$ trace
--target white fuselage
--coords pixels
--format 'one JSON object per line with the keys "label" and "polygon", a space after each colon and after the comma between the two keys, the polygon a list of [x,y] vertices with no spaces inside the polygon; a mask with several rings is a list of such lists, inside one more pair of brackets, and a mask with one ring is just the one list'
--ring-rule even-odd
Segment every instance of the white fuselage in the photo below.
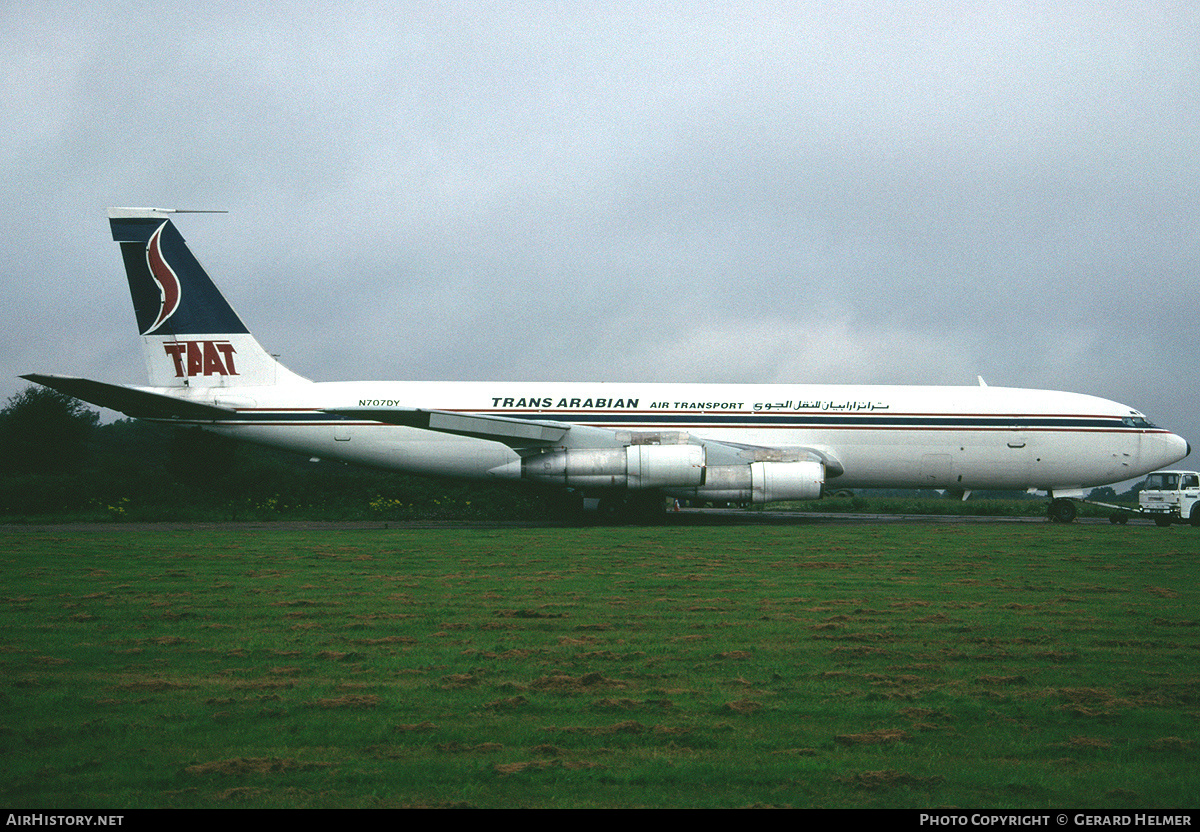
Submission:
{"label": "white fuselage", "polygon": [[[514,477],[521,454],[501,442],[330,414],[328,410],[403,408],[559,422],[605,429],[615,437],[626,431],[684,431],[695,441],[778,449],[812,449],[831,461],[829,473],[837,487],[924,487],[960,490],[1033,488],[1064,491],[1131,479],[1178,461],[1189,452],[1185,440],[1150,423],[1126,405],[1083,394],[994,387],[605,383],[377,382],[298,383],[261,387],[143,388],[151,391],[237,409],[237,420],[196,424],[228,436],[316,456],[418,474],[483,479]],[[568,432],[560,447],[571,448],[576,436]]]}

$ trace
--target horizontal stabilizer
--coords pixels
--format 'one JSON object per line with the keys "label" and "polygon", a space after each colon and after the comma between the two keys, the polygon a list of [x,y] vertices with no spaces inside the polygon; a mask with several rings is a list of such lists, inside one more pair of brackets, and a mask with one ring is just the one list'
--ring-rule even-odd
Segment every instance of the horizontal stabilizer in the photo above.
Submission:
{"label": "horizontal stabilizer", "polygon": [[81,378],[55,375],[29,374],[20,377],[98,406],[115,410],[134,418],[161,419],[215,420],[231,418],[236,414],[233,410],[211,404],[199,403],[128,387]]}
{"label": "horizontal stabilizer", "polygon": [[418,409],[351,407],[324,411],[334,414],[357,419],[363,419],[494,441],[514,447],[526,447],[530,445],[552,445],[562,440],[571,429],[571,425],[554,421],[537,421],[486,415],[456,413]]}

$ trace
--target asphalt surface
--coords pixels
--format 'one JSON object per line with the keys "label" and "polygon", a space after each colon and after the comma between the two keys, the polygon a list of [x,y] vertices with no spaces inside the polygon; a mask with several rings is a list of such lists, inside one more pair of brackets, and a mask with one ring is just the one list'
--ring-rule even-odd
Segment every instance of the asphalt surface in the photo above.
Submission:
{"label": "asphalt surface", "polygon": [[[190,522],[18,524],[0,526],[5,532],[52,532],[73,533],[93,531],[181,531],[214,528],[233,530],[314,530],[466,529],[538,528],[615,525],[602,522],[597,518],[585,518],[583,522],[471,520],[357,521],[273,521],[194,523]],[[807,513],[775,511],[747,511],[736,509],[683,509],[666,513],[662,526],[776,526],[897,524],[1050,524],[1044,516],[982,516],[848,513]],[[1110,524],[1106,517],[1094,518],[1077,518],[1074,523],[1082,525]],[[1152,520],[1131,516],[1128,525],[1154,527]]]}

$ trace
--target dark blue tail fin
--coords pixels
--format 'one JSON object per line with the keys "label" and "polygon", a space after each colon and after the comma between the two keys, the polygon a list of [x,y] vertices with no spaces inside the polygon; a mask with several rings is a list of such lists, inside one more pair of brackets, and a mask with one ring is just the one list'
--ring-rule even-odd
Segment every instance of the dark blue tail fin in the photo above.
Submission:
{"label": "dark blue tail fin", "polygon": [[257,386],[306,381],[283,367],[261,347],[200,265],[169,218],[172,211],[149,208],[113,208],[108,210],[113,238],[120,244],[139,331],[142,335],[150,383],[155,386]]}

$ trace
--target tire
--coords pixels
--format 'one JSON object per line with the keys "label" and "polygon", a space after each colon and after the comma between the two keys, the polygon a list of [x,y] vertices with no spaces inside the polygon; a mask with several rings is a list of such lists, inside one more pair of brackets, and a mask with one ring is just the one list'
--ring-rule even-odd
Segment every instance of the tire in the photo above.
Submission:
{"label": "tire", "polygon": [[1077,514],[1077,510],[1073,502],[1064,498],[1059,498],[1051,501],[1048,508],[1048,517],[1052,522],[1065,524],[1073,522],[1076,518]]}
{"label": "tire", "polygon": [[1169,527],[1173,523],[1173,518],[1169,516],[1156,516],[1154,519],[1154,523],[1161,528]]}
{"label": "tire", "polygon": [[580,524],[584,517],[584,498],[582,492],[570,490],[559,492],[550,492],[547,496],[551,515],[555,518],[569,524]]}
{"label": "tire", "polygon": [[649,492],[632,492],[627,494],[615,493],[601,498],[598,509],[599,518],[603,523],[622,525],[626,524],[655,525],[665,522],[667,516],[664,495],[656,491]]}

